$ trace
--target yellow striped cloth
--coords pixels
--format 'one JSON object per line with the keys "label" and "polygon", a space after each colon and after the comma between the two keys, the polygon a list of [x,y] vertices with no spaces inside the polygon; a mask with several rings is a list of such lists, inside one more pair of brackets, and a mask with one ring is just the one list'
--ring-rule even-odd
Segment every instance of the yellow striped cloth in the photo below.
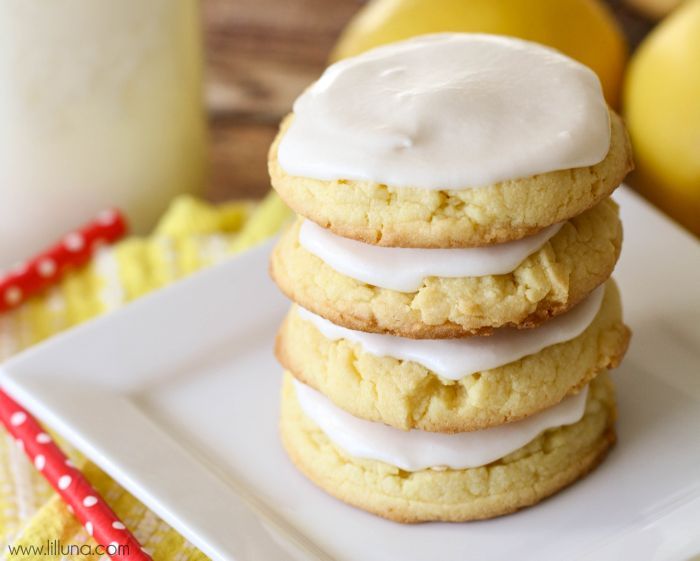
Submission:
{"label": "yellow striped cloth", "polygon": [[[216,206],[188,197],[176,199],[151,236],[143,238],[131,237],[111,247],[103,248],[88,266],[67,276],[62,282],[47,293],[31,300],[12,312],[0,315],[0,361],[49,336],[99,314],[108,312],[144,294],[181,278],[197,270],[217,263],[232,254],[247,248],[277,232],[291,214],[276,196],[272,194],[260,203],[239,202]],[[10,554],[10,547],[34,545],[39,547],[48,543],[75,544],[92,543],[90,538],[60,499],[36,471],[8,434],[0,427],[0,541],[5,559],[14,561],[36,559],[36,555]],[[58,437],[61,445],[155,560],[182,561],[204,560],[205,556],[92,463]],[[47,561],[66,559],[84,560],[101,559],[96,555],[64,555],[41,555]]]}

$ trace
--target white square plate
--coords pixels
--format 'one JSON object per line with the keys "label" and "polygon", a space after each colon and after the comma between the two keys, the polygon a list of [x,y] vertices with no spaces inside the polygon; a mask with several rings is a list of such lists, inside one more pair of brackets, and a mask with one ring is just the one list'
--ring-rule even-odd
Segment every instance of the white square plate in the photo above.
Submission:
{"label": "white square plate", "polygon": [[118,311],[55,337],[3,364],[0,374],[3,387],[47,424],[55,428],[141,500],[215,560],[335,559],[339,561],[562,560],[688,560],[700,550],[700,246],[630,192],[622,189],[616,197],[622,205],[626,236],[623,254],[616,276],[622,289],[626,318],[635,333],[627,359],[616,374],[619,397],[619,443],[603,466],[579,483],[536,507],[496,520],[465,524],[429,524],[405,526],[379,519],[343,504],[324,494],[295,471],[283,452],[277,434],[280,369],[272,357],[273,337],[288,305],[266,276],[269,244],[156,293]]}

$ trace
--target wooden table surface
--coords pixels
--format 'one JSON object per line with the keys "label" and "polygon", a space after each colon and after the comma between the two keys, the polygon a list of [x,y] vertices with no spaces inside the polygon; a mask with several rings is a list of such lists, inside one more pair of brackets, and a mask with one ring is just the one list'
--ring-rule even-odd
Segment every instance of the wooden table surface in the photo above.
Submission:
{"label": "wooden table surface", "polygon": [[[206,63],[206,99],[210,114],[211,136],[211,176],[208,197],[214,201],[263,196],[269,189],[266,164],[266,153],[282,116],[288,112],[296,96],[321,73],[327,63],[328,54],[341,30],[350,18],[364,3],[360,0],[202,0],[205,35]],[[632,46],[635,46],[652,25],[624,7],[620,0],[609,0]]]}

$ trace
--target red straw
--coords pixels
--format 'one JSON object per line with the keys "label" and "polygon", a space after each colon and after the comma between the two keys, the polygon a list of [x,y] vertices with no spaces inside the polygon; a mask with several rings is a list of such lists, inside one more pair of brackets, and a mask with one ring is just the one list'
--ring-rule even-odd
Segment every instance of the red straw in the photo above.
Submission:
{"label": "red straw", "polygon": [[[148,561],[152,558],[146,553],[136,539],[90,484],[80,471],[73,466],[65,455],[31,415],[4,392],[0,389],[0,420],[36,467],[69,506],[86,530],[105,550],[111,559],[122,561]],[[103,244],[111,243],[123,236],[126,230],[126,222],[118,210],[109,210],[101,213],[94,221],[64,237],[62,241],[24,264],[14,267],[7,275],[0,279],[0,312],[16,306],[29,297],[35,295],[60,279],[67,269],[80,266],[88,262],[96,248]]]}
{"label": "red straw", "polygon": [[27,262],[16,265],[0,279],[0,312],[16,307],[28,298],[37,294],[59,281],[67,269],[81,266],[87,263],[100,245],[113,243],[126,233],[126,223],[121,213],[114,209],[101,212],[94,221],[75,231],[68,234],[58,243]]}
{"label": "red straw", "polygon": [[146,561],[151,559],[136,539],[90,484],[80,471],[74,467],[55,443],[30,414],[7,395],[4,391],[0,390],[0,419],[17,443],[26,453],[35,466],[69,506],[90,535],[105,548],[105,552],[112,560],[135,561]]}

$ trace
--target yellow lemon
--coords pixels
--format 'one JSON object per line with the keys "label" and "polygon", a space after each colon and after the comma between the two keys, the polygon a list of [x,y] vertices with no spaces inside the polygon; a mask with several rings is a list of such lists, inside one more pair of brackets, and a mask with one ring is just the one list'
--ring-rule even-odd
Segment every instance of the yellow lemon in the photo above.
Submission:
{"label": "yellow lemon", "polygon": [[631,183],[673,217],[700,236],[700,0],[687,0],[647,37],[633,57],[625,83],[623,100],[625,116],[634,148],[637,170],[630,179]]}
{"label": "yellow lemon", "polygon": [[360,10],[342,34],[332,54],[333,60],[355,55],[379,45],[426,33],[439,32],[481,32],[514,36],[551,46],[592,68],[600,77],[608,104],[616,108],[627,51],[626,43],[612,15],[604,4],[597,0],[373,0]]}

